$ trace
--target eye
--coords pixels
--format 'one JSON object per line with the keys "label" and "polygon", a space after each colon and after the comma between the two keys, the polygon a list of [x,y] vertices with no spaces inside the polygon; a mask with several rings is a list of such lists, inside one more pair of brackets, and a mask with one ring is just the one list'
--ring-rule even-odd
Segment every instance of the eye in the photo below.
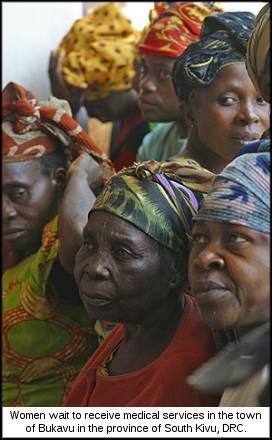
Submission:
{"label": "eye", "polygon": [[166,81],[171,80],[171,72],[170,72],[167,70],[161,69],[160,71],[159,69],[158,76],[161,81]]}
{"label": "eye", "polygon": [[95,247],[93,238],[88,236],[83,239],[83,245],[84,249],[89,250],[87,251],[92,251],[94,248]]}
{"label": "eye", "polygon": [[256,98],[256,100],[258,104],[265,105],[267,104],[265,100],[260,96]]}
{"label": "eye", "polygon": [[21,201],[25,200],[27,194],[27,190],[25,188],[21,187],[15,187],[14,189],[13,187],[10,193],[10,198],[14,201],[20,202]]}
{"label": "eye", "polygon": [[246,242],[248,241],[245,237],[240,234],[237,234],[233,233],[229,235],[228,240],[231,244],[234,244]]}
{"label": "eye", "polygon": [[236,103],[237,101],[238,103],[238,98],[231,96],[221,96],[218,100],[221,105],[226,106],[230,106]]}
{"label": "eye", "polygon": [[192,233],[191,235],[191,239],[193,244],[201,244],[206,243],[208,242],[208,238],[205,234],[201,233]]}
{"label": "eye", "polygon": [[114,257],[118,259],[119,260],[126,260],[131,257],[132,257],[132,255],[129,251],[122,247],[115,247],[113,250]]}

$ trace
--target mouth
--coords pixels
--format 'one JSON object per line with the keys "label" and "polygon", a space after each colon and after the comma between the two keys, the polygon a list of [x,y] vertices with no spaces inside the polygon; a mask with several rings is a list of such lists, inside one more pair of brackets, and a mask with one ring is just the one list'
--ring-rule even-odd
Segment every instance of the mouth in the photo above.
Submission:
{"label": "mouth", "polygon": [[192,292],[195,296],[197,301],[199,304],[204,303],[216,301],[223,298],[225,295],[229,294],[230,290],[228,287],[222,284],[209,281],[210,282],[200,283],[196,285],[196,286],[192,288]]}
{"label": "mouth", "polygon": [[5,239],[10,241],[15,240],[25,234],[25,230],[19,229],[12,229],[8,230],[5,230],[3,231],[3,235]]}
{"label": "mouth", "polygon": [[259,140],[259,136],[258,135],[250,136],[246,136],[248,135],[242,136],[242,135],[240,136],[232,136],[232,140],[242,145],[244,145],[251,142]]}
{"label": "mouth", "polygon": [[140,96],[139,101],[139,103],[141,107],[152,107],[156,106],[156,104],[145,99],[146,98],[141,98]]}
{"label": "mouth", "polygon": [[90,296],[86,294],[83,293],[81,294],[83,302],[87,305],[94,307],[105,307],[109,306],[113,303],[113,299],[108,298],[101,296]]}

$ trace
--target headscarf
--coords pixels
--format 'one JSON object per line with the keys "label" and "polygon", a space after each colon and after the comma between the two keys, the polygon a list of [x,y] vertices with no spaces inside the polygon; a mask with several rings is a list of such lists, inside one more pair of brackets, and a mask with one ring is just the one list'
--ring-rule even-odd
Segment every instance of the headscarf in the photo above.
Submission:
{"label": "headscarf", "polygon": [[136,164],[119,172],[110,179],[103,192],[97,199],[89,215],[94,211],[105,211],[115,215],[131,223],[144,232],[156,241],[177,253],[187,248],[188,243],[186,233],[189,233],[192,225],[192,218],[198,210],[199,202],[203,199],[203,194],[209,191],[213,174],[192,160],[183,158],[183,163],[149,161]]}
{"label": "headscarf", "polygon": [[247,43],[254,26],[255,15],[249,12],[225,12],[220,14],[215,14],[204,19],[201,34],[200,40],[191,44],[177,60],[173,68],[173,81],[176,93],[180,101],[188,101],[192,91],[196,88],[204,86],[208,86],[213,82],[221,68],[231,63],[244,62],[245,58]]}
{"label": "headscarf", "polygon": [[52,153],[62,146],[63,150],[66,154],[68,158],[73,159],[83,150],[87,152],[104,167],[105,175],[111,175],[113,171],[112,163],[107,157],[96,145],[89,136],[72,117],[69,105],[66,101],[51,97],[48,101],[41,101],[30,92],[20,85],[10,82],[4,89],[2,95],[2,161],[9,162],[32,160]]}
{"label": "headscarf", "polygon": [[67,84],[79,87],[83,84],[89,85],[84,97],[88,100],[93,100],[108,96],[111,91],[118,90],[129,90],[132,85],[132,80],[135,74],[134,63],[135,49],[139,32],[132,27],[130,20],[123,15],[120,5],[116,2],[110,2],[96,9],[91,13],[76,21],[60,43],[58,50],[64,51],[64,56],[62,64],[62,70],[64,78]]}
{"label": "headscarf", "polygon": [[267,57],[270,51],[270,36],[271,32],[270,17],[270,5],[268,2],[260,11],[257,16],[255,21],[254,28],[248,43],[246,57],[246,66],[249,75],[257,91],[261,90],[262,77]]}
{"label": "headscarf", "polygon": [[258,231],[270,234],[270,153],[266,152],[258,152],[240,155],[230,163],[226,167],[219,175],[215,177],[211,190],[205,200],[194,220],[199,221],[203,221],[235,224],[245,226]]}
{"label": "headscarf", "polygon": [[184,51],[191,42],[199,39],[202,22],[206,16],[210,15],[212,10],[203,4],[198,4],[190,2],[178,2],[169,7],[166,2],[155,2],[155,7],[150,13],[150,26],[143,41],[139,46],[139,50],[141,54],[155,56],[164,56],[176,58]]}

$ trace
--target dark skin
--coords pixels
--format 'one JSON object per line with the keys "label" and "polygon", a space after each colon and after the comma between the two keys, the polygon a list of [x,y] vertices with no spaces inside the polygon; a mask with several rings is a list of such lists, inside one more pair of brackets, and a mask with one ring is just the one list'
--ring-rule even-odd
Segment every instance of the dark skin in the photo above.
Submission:
{"label": "dark skin", "polygon": [[[76,87],[66,84],[62,74],[61,68],[62,60],[64,55],[62,52],[52,51],[50,55],[48,74],[50,79],[51,89],[54,96],[68,101],[71,107],[73,115],[76,115],[82,105],[85,107],[89,117],[94,117],[103,122],[114,122],[125,118],[138,109],[138,96],[137,91],[133,89],[112,91],[108,96],[95,99],[96,100],[85,100],[85,93],[88,88],[88,84],[84,83],[79,87]],[[133,84],[137,85],[136,77]]]}
{"label": "dark skin", "polygon": [[88,312],[95,318],[124,323],[125,335],[110,365],[110,371],[112,375],[128,373],[143,367],[158,357],[165,349],[173,337],[180,319],[184,304],[184,298],[182,292],[183,285],[177,260],[169,257],[162,258],[157,244],[144,233],[128,222],[107,212],[95,211],[90,214],[88,222],[83,233],[83,243],[76,256],[75,271],[75,278],[79,288],[81,298]]}
{"label": "dark skin", "polygon": [[164,122],[176,121],[180,128],[181,136],[184,137],[187,135],[187,128],[183,117],[181,111],[172,81],[172,70],[176,59],[163,56],[152,56],[142,55],[141,58],[140,74],[139,89],[139,105],[142,113],[145,120],[149,121]]}
{"label": "dark skin", "polygon": [[242,226],[234,224],[197,221],[194,226],[191,233],[193,242],[189,261],[189,280],[192,291],[200,307],[203,318],[212,329],[219,329],[236,327],[243,333],[268,320],[270,316],[270,258],[270,235]]}
{"label": "dark skin", "polygon": [[3,166],[2,170],[3,174],[2,186],[3,190],[3,228],[2,230],[4,239],[9,242],[12,248],[16,253],[18,260],[20,261],[37,251],[40,246],[42,231],[44,227],[57,213],[58,203],[63,191],[65,175],[65,170],[59,166],[51,176],[45,175],[40,164],[38,159],[18,162],[3,162]]}
{"label": "dark skin", "polygon": [[210,86],[196,89],[186,105],[186,114],[190,128],[188,138],[187,146],[182,156],[194,159],[205,168],[217,174],[233,159],[238,151],[248,142],[260,139],[264,131],[268,128],[270,123],[269,116],[270,107],[256,91],[247,73],[244,63],[225,65],[218,73],[215,79]]}

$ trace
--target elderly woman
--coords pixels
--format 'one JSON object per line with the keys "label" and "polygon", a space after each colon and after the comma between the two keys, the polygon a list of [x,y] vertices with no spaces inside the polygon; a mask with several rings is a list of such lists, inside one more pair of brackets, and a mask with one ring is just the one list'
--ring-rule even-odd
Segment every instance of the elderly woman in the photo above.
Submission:
{"label": "elderly woman", "polygon": [[218,399],[195,391],[186,384],[186,377],[215,352],[211,335],[199,317],[199,311],[192,297],[185,294],[188,247],[187,234],[190,230],[192,217],[196,213],[200,200],[209,189],[212,175],[193,161],[187,161],[184,165],[151,161],[124,170],[113,176],[89,213],[89,220],[84,230],[83,243],[76,257],[75,277],[79,287],[81,298],[91,316],[120,323],[99,347],[80,373],[65,403],[68,406],[202,406],[217,405]]}
{"label": "elderly woman", "polygon": [[[270,278],[270,152],[260,152],[241,155],[229,164],[215,179],[211,190],[196,216],[192,232],[192,247],[189,263],[189,277],[192,293],[200,307],[205,322],[214,330],[235,330],[238,337],[246,335],[242,345],[232,353],[233,346],[228,346],[223,358],[215,361],[209,366],[205,366],[188,381],[200,389],[219,390],[223,382],[227,388],[244,382],[236,389],[225,389],[220,406],[258,406],[258,397],[263,385],[263,378],[261,368],[269,359]],[[250,378],[253,365],[258,374]],[[249,332],[255,329],[253,335]]]}
{"label": "elderly woman", "polygon": [[263,133],[269,126],[269,106],[256,90],[250,79],[246,70],[245,59],[247,43],[253,28],[255,16],[248,12],[228,12],[207,17],[204,21],[200,41],[191,44],[176,62],[173,71],[173,80],[176,92],[182,106],[185,110],[190,128],[187,145],[181,156],[192,158],[207,169],[215,173],[219,172],[234,158],[236,154],[246,143],[260,139]]}

